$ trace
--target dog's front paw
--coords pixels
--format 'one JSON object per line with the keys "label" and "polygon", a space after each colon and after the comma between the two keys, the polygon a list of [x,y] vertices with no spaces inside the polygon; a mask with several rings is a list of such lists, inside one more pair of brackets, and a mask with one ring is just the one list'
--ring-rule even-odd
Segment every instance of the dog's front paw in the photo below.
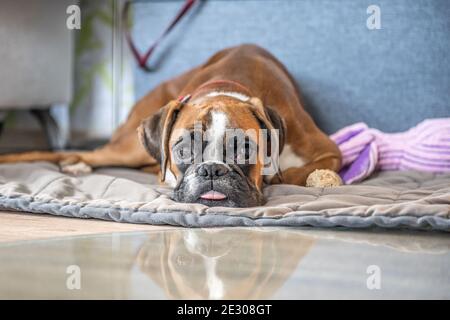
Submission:
{"label": "dog's front paw", "polygon": [[339,186],[343,184],[342,180],[339,175],[335,172],[331,170],[325,169],[318,169],[310,173],[306,181],[306,186],[309,187],[334,187]]}
{"label": "dog's front paw", "polygon": [[76,163],[70,164],[64,163],[60,163],[60,165],[61,171],[68,174],[77,175],[87,174],[92,172],[92,167],[87,164],[83,162],[78,162]]}

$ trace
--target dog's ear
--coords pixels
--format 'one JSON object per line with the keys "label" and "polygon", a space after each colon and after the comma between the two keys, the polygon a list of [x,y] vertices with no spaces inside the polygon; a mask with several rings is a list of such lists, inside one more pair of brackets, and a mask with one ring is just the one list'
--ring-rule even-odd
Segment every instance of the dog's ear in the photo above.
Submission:
{"label": "dog's ear", "polygon": [[[272,129],[276,130],[278,139],[274,139],[278,144],[278,153],[281,154],[285,143],[285,139],[286,127],[284,122],[280,115],[275,110],[268,107],[264,107],[263,102],[258,98],[254,97],[248,100],[254,106],[253,113],[260,123],[263,129],[268,129],[268,149],[272,157],[272,150],[275,150],[271,144],[272,138]],[[282,174],[280,169],[278,165],[277,171],[277,175],[282,181]]]}
{"label": "dog's ear", "polygon": [[285,143],[285,139],[286,127],[284,122],[278,112],[273,109],[269,107],[264,107],[260,99],[253,96],[249,101],[255,108],[253,112],[255,116],[261,124],[263,128],[269,129],[276,129],[278,132],[279,152],[281,153],[283,149]]}
{"label": "dog's ear", "polygon": [[284,147],[285,141],[285,137],[286,127],[284,122],[280,115],[273,109],[269,107],[268,106],[265,110],[268,118],[273,125],[274,128],[278,130],[279,142],[279,152],[281,153]]}
{"label": "dog's ear", "polygon": [[177,100],[173,100],[163,107],[156,113],[152,116],[142,121],[142,122],[138,129],[138,135],[142,144],[150,155],[160,163],[161,176],[161,180],[164,181],[169,155],[169,138],[179,112],[184,103]]}

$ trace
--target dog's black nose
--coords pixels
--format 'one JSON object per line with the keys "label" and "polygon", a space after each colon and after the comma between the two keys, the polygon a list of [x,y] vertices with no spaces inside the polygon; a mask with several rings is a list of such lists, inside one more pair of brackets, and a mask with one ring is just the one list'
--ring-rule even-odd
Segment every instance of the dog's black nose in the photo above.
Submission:
{"label": "dog's black nose", "polygon": [[200,176],[207,178],[213,179],[221,177],[227,174],[229,171],[228,167],[224,164],[216,163],[204,163],[206,164],[201,164],[197,169],[197,174]]}

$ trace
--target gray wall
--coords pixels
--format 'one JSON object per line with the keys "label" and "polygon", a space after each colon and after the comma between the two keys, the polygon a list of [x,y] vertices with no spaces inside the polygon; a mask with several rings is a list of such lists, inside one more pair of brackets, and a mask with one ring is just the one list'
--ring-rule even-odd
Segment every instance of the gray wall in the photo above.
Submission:
{"label": "gray wall", "polygon": [[[407,129],[425,118],[450,116],[450,0],[343,0],[339,1],[315,0],[261,0],[223,1],[205,0],[178,25],[157,51],[151,62],[158,67],[154,73],[146,73],[136,68],[136,93],[139,98],[160,82],[202,62],[217,50],[225,47],[248,42],[259,44],[270,50],[285,64],[297,80],[304,94],[308,109],[322,128],[329,133],[354,122],[363,121],[374,127],[393,132]],[[143,49],[163,30],[183,3],[179,1],[146,1],[135,4],[135,25],[133,33],[138,45]],[[373,3],[381,8],[381,30],[369,30],[366,25],[367,7]]]}

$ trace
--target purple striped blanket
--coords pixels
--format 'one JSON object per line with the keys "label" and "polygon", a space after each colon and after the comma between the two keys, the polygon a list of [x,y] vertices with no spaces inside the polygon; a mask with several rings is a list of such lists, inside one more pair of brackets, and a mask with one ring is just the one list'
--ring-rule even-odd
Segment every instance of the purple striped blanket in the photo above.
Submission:
{"label": "purple striped blanket", "polygon": [[411,170],[441,173],[450,171],[450,118],[427,119],[405,132],[397,133],[384,133],[376,129],[370,128],[364,123],[358,123],[344,128],[330,136],[340,149],[343,157],[343,167],[340,174],[344,182],[348,184],[361,181],[368,177],[376,170]]}

